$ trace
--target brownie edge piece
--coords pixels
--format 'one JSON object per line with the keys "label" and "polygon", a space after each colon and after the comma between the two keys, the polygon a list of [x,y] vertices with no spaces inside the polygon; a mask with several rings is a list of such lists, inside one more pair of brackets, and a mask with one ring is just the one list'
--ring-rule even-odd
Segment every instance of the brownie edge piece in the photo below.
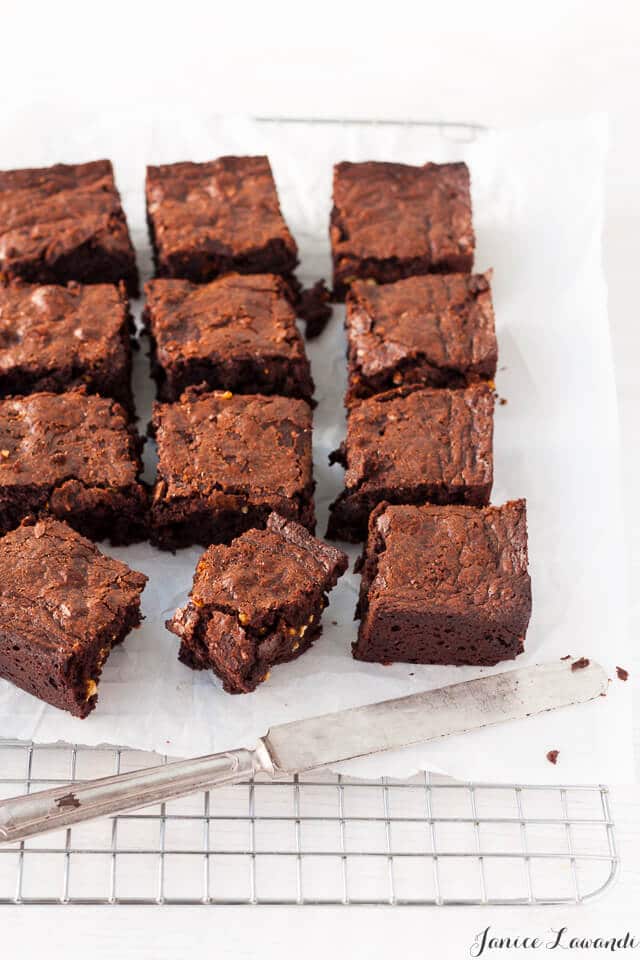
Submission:
{"label": "brownie edge piece", "polygon": [[465,163],[427,164],[420,166],[371,161],[359,163],[343,162],[334,166],[333,197],[330,231],[334,273],[333,280],[335,298],[343,300],[352,280],[370,278],[379,283],[389,283],[411,276],[435,272],[442,273],[470,272],[473,266],[475,240],[472,223],[469,170]]}
{"label": "brownie edge piece", "polygon": [[266,156],[227,156],[203,163],[183,162],[147,167],[146,190],[147,217],[157,276],[189,279],[197,283],[206,282],[226,272],[291,274],[298,262],[297,246],[283,218],[269,160]]}
{"label": "brownie edge piece", "polygon": [[346,323],[348,343],[349,382],[347,404],[391,389],[402,384],[416,383],[436,387],[458,388],[483,379],[492,380],[496,374],[498,351],[489,275],[452,274],[442,275],[433,274],[408,278],[390,284],[380,285],[367,281],[354,281],[347,296]]}
{"label": "brownie edge piece", "polygon": [[112,648],[123,641],[129,632],[141,623],[140,597],[148,578],[143,574],[132,570],[124,563],[103,555],[94,544],[77,533],[66,524],[53,519],[45,519],[32,523],[26,522],[0,539],[0,567],[11,574],[0,577],[0,676],[47,703],[81,718],[86,717],[96,704],[98,683],[103,666]]}
{"label": "brownie edge piece", "polygon": [[330,456],[330,462],[340,462],[346,469],[344,490],[330,508],[327,538],[357,542],[366,538],[369,514],[380,502],[418,504],[431,503],[440,504],[459,503],[477,506],[488,505],[493,481],[493,391],[486,383],[478,383],[461,390],[406,386],[363,400],[348,411],[346,442]]}
{"label": "brownie edge piece", "polygon": [[524,650],[524,639],[531,615],[531,586],[528,571],[526,501],[516,500],[497,507],[476,508],[463,506],[381,506],[372,514],[363,561],[360,597],[356,615],[361,622],[353,653],[355,659],[385,663],[398,661],[411,663],[492,665],[516,657]]}
{"label": "brownie edge piece", "polygon": [[28,394],[40,391],[62,392],[83,385],[89,392],[116,399],[133,414],[133,401],[131,389],[131,319],[124,289],[108,284],[87,285],[70,282],[67,286],[13,283],[0,287],[0,396]]}
{"label": "brownie edge piece", "polygon": [[158,446],[158,478],[153,494],[151,512],[151,540],[156,546],[169,549],[195,544],[227,543],[250,527],[264,527],[270,512],[277,512],[315,532],[311,443],[312,415],[310,406],[303,400],[277,396],[241,395],[226,391],[203,392],[191,387],[176,404],[155,404],[152,423]]}
{"label": "brownie edge piece", "polygon": [[142,468],[140,457],[140,439],[120,404],[110,399],[86,394],[80,389],[60,394],[42,392],[23,397],[6,398],[0,401],[0,533],[17,526],[27,516],[53,516],[94,540],[108,539],[114,544],[126,544],[145,538],[147,529],[148,494],[139,479]]}
{"label": "brownie edge piece", "polygon": [[71,165],[59,164],[46,168],[0,171],[0,276],[9,279],[21,278],[29,282],[45,284],[63,284],[69,281],[88,283],[124,283],[130,296],[138,294],[138,276],[134,251],[110,160]]}
{"label": "brownie edge piece", "polygon": [[345,554],[315,538],[304,527],[271,513],[263,530],[250,529],[227,546],[211,546],[198,563],[189,600],[167,623],[167,628],[181,639],[179,659],[192,669],[211,669],[223,682],[223,689],[229,693],[248,693],[268,679],[271,666],[297,658],[320,636],[322,611],[328,602],[327,595],[347,568],[348,559]]}

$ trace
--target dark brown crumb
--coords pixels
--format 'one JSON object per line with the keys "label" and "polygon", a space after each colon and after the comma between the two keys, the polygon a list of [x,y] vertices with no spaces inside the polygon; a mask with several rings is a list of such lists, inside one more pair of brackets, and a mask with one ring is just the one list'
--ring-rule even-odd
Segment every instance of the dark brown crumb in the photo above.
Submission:
{"label": "dark brown crumb", "polygon": [[556,766],[559,754],[559,750],[555,749],[547,752],[546,757],[548,761]]}
{"label": "dark brown crumb", "polygon": [[566,655],[560,658],[563,662],[564,661],[571,659],[571,655],[569,654]]}
{"label": "dark brown crumb", "polygon": [[616,671],[618,679],[625,681],[629,678],[629,672],[624,668],[617,666]]}
{"label": "dark brown crumb", "polygon": [[337,626],[338,624],[339,623],[335,620],[332,620],[331,622],[333,626]]}
{"label": "dark brown crumb", "polygon": [[306,322],[306,337],[311,340],[322,333],[332,315],[332,308],[330,304],[331,294],[323,278],[310,287],[300,292],[297,308],[298,315]]}
{"label": "dark brown crumb", "polygon": [[73,793],[69,793],[59,798],[55,801],[57,806],[61,809],[66,808],[77,808],[81,806],[80,802],[77,798]]}
{"label": "dark brown crumb", "polygon": [[500,397],[499,400],[499,404],[502,405],[506,405],[508,402],[507,398],[503,397]]}
{"label": "dark brown crumb", "polygon": [[580,658],[571,664],[571,669],[573,671],[586,668],[590,665],[590,659],[583,657]]}

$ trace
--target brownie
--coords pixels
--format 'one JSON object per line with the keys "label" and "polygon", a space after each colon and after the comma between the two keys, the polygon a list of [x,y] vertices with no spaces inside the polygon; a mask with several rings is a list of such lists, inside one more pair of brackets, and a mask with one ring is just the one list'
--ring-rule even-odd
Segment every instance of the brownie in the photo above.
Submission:
{"label": "brownie", "polygon": [[231,391],[204,393],[192,388],[184,393],[179,403],[155,406],[152,423],[158,446],[158,478],[153,495],[151,513],[151,541],[162,548],[172,549],[196,543],[207,546],[213,543],[226,543],[251,527],[263,527],[270,512],[274,511],[307,527],[313,533],[315,529],[311,440],[312,416],[310,406],[304,400],[275,396],[235,395]]}
{"label": "brownie", "polygon": [[0,577],[0,676],[44,701],[79,717],[86,717],[95,706],[102,667],[113,647],[122,642],[130,631],[141,623],[140,596],[148,579],[145,575],[132,570],[124,563],[106,556],[91,542],[62,522],[47,518],[23,524],[0,539],[0,567],[12,575]]}
{"label": "brownie", "polygon": [[206,282],[225,272],[290,274],[298,263],[297,246],[283,218],[269,160],[264,156],[227,156],[204,163],[183,162],[148,167],[146,185],[147,218],[158,276],[184,278],[197,282]]}
{"label": "brownie", "polygon": [[151,339],[152,368],[158,384],[158,395],[164,401],[176,401],[187,387],[204,383],[210,388],[245,393],[278,394],[311,400],[314,387],[302,337],[296,324],[296,315],[288,299],[284,281],[274,274],[245,275],[229,274],[210,283],[197,285],[187,280],[161,279],[150,281],[145,288],[147,298],[144,317]]}
{"label": "brownie", "polygon": [[70,280],[86,283],[116,283],[123,280],[130,295],[137,296],[138,278],[134,252],[110,160],[71,165],[58,164],[49,168],[23,169],[0,172],[0,275],[10,279],[19,278],[36,283],[65,283]]}
{"label": "brownie", "polygon": [[520,655],[531,612],[531,586],[528,572],[526,502],[518,499],[497,507],[380,505],[371,516],[363,563],[360,599],[356,615],[361,621],[353,652],[355,659],[385,663],[399,661],[414,663],[491,665]]}
{"label": "brownie", "polygon": [[330,508],[328,538],[357,542],[366,538],[369,514],[379,502],[421,504],[429,502],[438,504],[459,503],[482,506],[488,503],[493,480],[493,392],[487,384],[479,383],[460,391],[407,385],[362,401],[349,411],[346,442],[330,456],[330,462],[339,462],[346,467],[345,489]]}
{"label": "brownie", "polygon": [[0,397],[40,391],[62,392],[76,386],[85,386],[87,391],[116,399],[129,410],[133,410],[131,387],[131,354],[130,331],[132,323],[124,288],[105,284],[83,285],[72,282],[68,286],[50,285],[32,285],[16,282],[0,287]]}
{"label": "brownie", "polygon": [[416,383],[437,387],[455,388],[495,376],[498,352],[489,280],[485,275],[448,274],[418,276],[383,285],[368,281],[354,281],[347,297],[346,322],[348,341],[349,382],[347,402],[381,393],[401,384]]}
{"label": "brownie", "polygon": [[465,163],[427,164],[416,166],[385,162],[343,163],[335,165],[330,232],[334,271],[334,293],[338,299],[343,299],[353,279],[371,278],[380,283],[392,282],[411,276],[433,272],[442,273],[470,272],[473,265],[475,239],[472,224],[469,171]]}
{"label": "brownie", "polygon": [[143,538],[146,532],[147,494],[139,479],[141,469],[139,440],[122,407],[111,399],[88,395],[81,389],[61,394],[46,392],[0,400],[0,532],[9,531],[28,515],[53,515],[95,540],[110,539],[113,544],[126,544]]}
{"label": "brownie", "polygon": [[267,518],[266,529],[250,529],[227,546],[210,546],[198,563],[189,600],[167,623],[167,628],[182,639],[178,658],[192,669],[211,669],[223,682],[224,690],[230,693],[248,693],[267,678],[273,665],[294,659],[304,653],[320,635],[322,613],[328,602],[327,595],[347,568],[348,559],[345,554],[315,538],[302,526],[273,513]]}

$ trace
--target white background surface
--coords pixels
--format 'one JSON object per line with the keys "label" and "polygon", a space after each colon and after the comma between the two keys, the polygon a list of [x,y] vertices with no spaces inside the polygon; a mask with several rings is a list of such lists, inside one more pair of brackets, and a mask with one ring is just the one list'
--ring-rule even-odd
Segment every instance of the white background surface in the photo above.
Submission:
{"label": "white background surface", "polygon": [[[640,215],[637,112],[639,24],[635,3],[538,2],[535,6],[509,3],[395,4],[252,5],[113,3],[109,5],[12,3],[2,3],[0,97],[84,105],[192,101],[219,110],[280,114],[446,118],[500,125],[525,124],[550,114],[608,109],[612,122],[606,237],[606,257],[624,451],[623,471],[633,607],[632,638],[639,632],[637,479],[639,464],[636,420],[640,397],[636,359],[640,342],[637,305],[638,226]],[[640,892],[640,790],[620,787],[613,792],[624,870],[618,887],[599,903],[583,909],[442,910],[226,909],[203,910],[11,908],[2,911],[3,954],[29,957],[60,956],[159,957],[250,956],[345,956],[357,946],[366,956],[465,957],[475,932],[490,923],[502,935],[537,934],[567,923],[576,934],[621,935],[634,924]]]}

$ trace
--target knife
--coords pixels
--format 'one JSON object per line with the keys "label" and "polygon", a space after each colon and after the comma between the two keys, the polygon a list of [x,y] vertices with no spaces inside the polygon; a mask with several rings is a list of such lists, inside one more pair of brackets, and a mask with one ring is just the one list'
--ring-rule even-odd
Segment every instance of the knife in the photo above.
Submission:
{"label": "knife", "polygon": [[608,680],[604,669],[593,661],[578,669],[568,660],[507,671],[416,694],[272,727],[253,749],[239,749],[188,760],[173,761],[160,766],[59,787],[0,801],[0,842],[12,842],[88,820],[162,802],[220,785],[246,780],[259,773],[276,778],[448,736],[594,699],[607,692]]}

